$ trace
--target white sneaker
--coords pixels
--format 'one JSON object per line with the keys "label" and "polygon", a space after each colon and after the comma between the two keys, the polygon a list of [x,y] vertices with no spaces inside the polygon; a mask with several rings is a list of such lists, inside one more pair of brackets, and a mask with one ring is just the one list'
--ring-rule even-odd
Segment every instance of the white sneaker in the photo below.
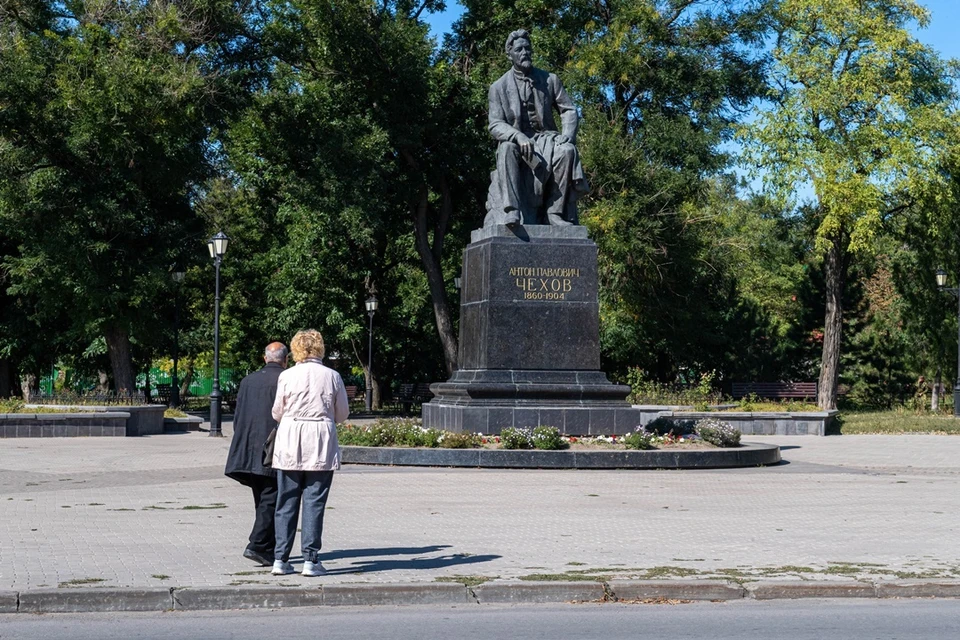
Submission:
{"label": "white sneaker", "polygon": [[327,575],[327,571],[320,561],[315,562],[305,561],[302,573],[303,576],[312,577]]}
{"label": "white sneaker", "polygon": [[290,574],[295,573],[295,569],[293,565],[288,562],[284,562],[280,560],[275,560],[271,571],[272,575],[286,575]]}

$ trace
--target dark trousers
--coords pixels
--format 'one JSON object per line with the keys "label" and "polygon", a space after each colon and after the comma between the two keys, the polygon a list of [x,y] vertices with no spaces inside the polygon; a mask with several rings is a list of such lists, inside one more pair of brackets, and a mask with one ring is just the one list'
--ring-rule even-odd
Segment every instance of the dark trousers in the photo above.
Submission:
{"label": "dark trousers", "polygon": [[275,529],[275,513],[278,490],[277,480],[275,476],[270,477],[255,475],[251,475],[249,485],[252,490],[255,508],[255,522],[249,538],[248,548],[269,558],[273,556],[276,544]]}

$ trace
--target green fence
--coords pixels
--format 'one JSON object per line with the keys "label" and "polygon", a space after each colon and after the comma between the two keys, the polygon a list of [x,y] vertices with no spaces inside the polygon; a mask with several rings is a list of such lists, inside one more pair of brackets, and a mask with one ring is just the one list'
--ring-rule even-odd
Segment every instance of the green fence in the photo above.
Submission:
{"label": "green fence", "polygon": [[[55,382],[63,372],[64,378],[64,387],[69,390],[81,394],[92,390],[96,384],[94,380],[73,376],[69,369],[62,371],[54,367],[49,375],[42,377],[39,384],[40,392],[45,395],[53,395],[55,387]],[[212,371],[195,370],[188,392],[189,396],[208,396],[212,390]],[[155,393],[158,385],[172,385],[172,374],[153,367],[149,376],[151,394]],[[232,369],[220,368],[220,387],[224,390],[232,389],[239,384],[239,379]],[[146,375],[142,373],[136,377],[136,387],[141,391],[146,385]],[[182,382],[182,372],[178,372]]]}

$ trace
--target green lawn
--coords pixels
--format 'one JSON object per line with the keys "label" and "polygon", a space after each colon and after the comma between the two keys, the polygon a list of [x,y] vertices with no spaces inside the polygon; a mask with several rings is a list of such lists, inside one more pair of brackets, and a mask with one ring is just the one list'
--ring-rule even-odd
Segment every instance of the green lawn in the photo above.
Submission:
{"label": "green lawn", "polygon": [[917,414],[905,411],[863,412],[845,412],[841,412],[842,424],[841,433],[846,435],[861,434],[893,434],[916,433],[941,434],[960,434],[960,420],[948,415]]}

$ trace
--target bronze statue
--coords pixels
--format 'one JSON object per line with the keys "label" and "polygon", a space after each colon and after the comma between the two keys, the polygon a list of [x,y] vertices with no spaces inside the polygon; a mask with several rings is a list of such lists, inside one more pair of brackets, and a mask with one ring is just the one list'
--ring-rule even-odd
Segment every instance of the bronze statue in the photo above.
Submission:
{"label": "bronze statue", "polygon": [[[530,37],[526,30],[511,32],[506,41],[506,53],[513,67],[491,85],[489,91],[489,132],[498,142],[496,171],[492,172],[484,225],[548,224],[564,226],[578,224],[577,200],[590,190],[575,146],[579,115],[556,75],[533,67]],[[554,108],[559,112],[562,130],[558,132],[554,117]]]}

